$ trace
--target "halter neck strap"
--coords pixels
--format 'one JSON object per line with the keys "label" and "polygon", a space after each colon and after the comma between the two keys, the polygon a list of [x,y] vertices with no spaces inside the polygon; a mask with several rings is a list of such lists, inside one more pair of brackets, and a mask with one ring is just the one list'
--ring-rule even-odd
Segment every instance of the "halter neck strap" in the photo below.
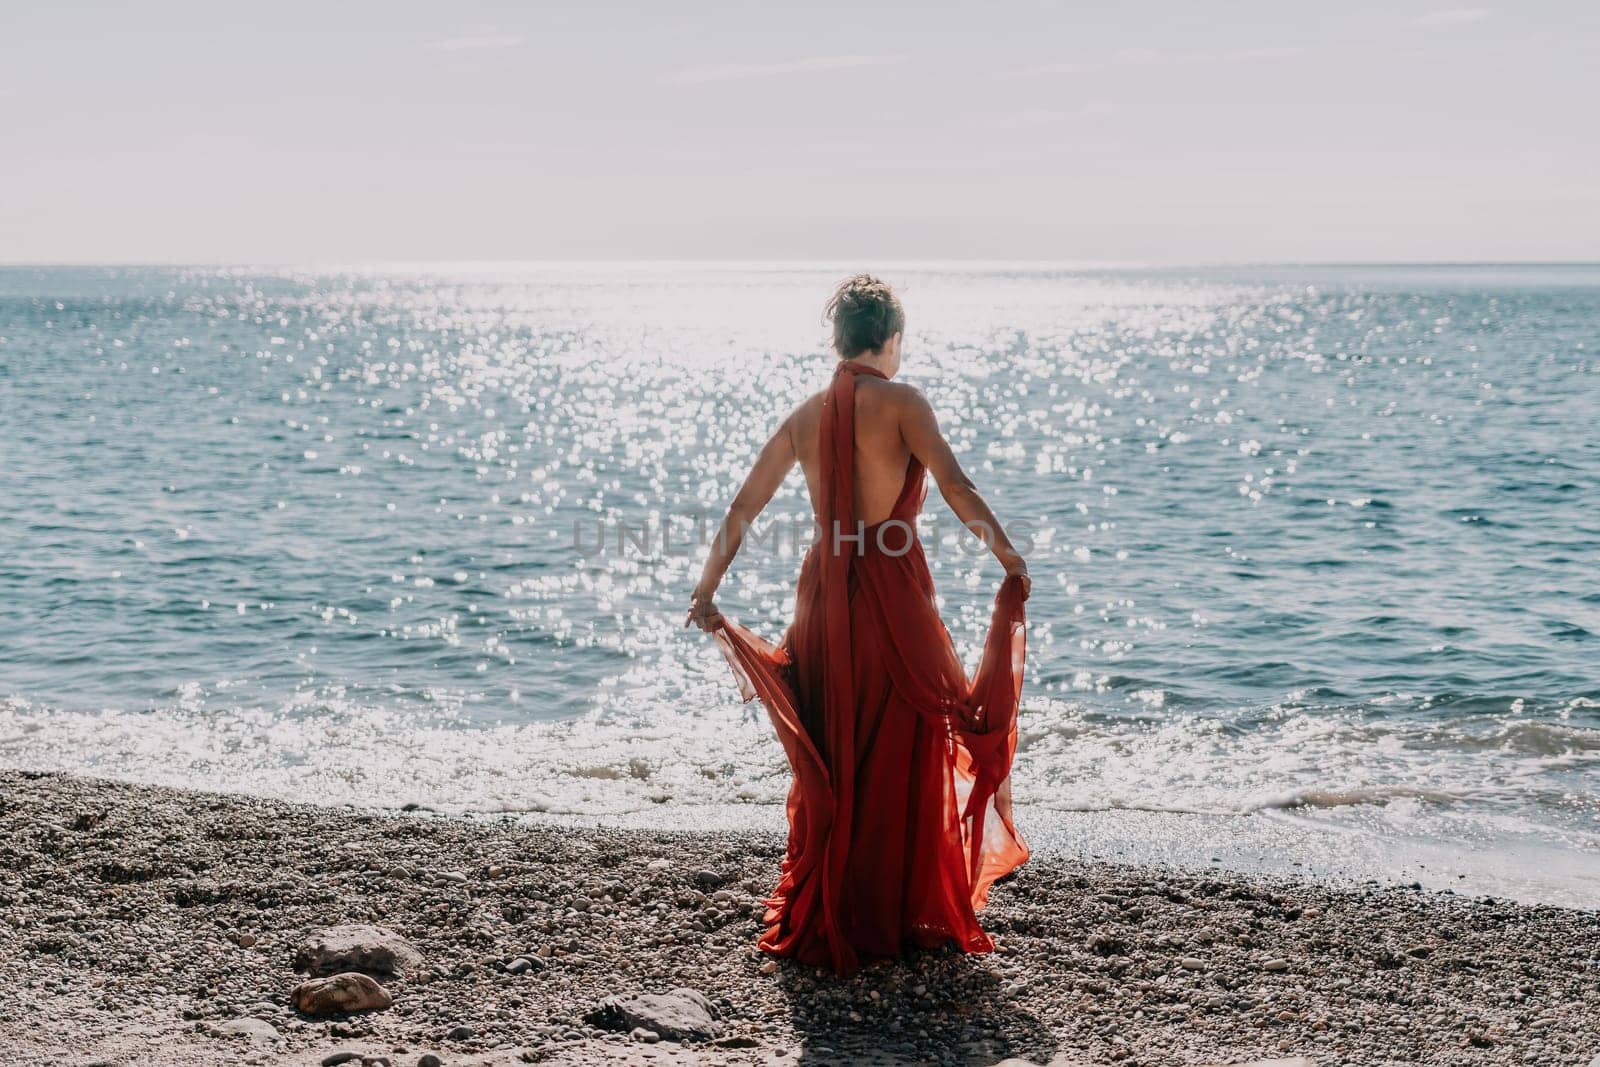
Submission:
{"label": "halter neck strap", "polygon": [[888,376],[882,371],[868,365],[852,360],[841,360],[838,364],[835,372],[836,376],[849,375],[868,375],[887,380]]}

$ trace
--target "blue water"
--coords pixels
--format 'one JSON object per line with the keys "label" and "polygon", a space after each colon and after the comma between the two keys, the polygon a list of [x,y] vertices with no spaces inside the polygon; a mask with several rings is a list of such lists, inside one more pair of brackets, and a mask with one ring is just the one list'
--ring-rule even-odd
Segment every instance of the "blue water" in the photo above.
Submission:
{"label": "blue water", "polygon": [[[830,372],[819,306],[842,270],[780,265],[592,266],[334,272],[65,268],[0,270],[0,761],[305,798],[495,810],[622,812],[659,805],[778,804],[786,784],[781,755],[757,709],[739,706],[725,667],[705,639],[678,626],[699,560],[661,545],[691,538],[694,514],[725,506],[767,432]],[[922,265],[888,269],[911,315],[904,375],[928,393],[958,451],[1002,518],[1034,528],[1029,675],[1015,792],[1038,807],[1276,813],[1343,830],[1487,849],[1509,842],[1600,863],[1600,438],[1600,267],[1457,267],[1124,271]],[[999,572],[951,541],[935,548],[934,572],[957,643],[972,654]],[[775,636],[788,613],[794,554],[758,552],[734,565],[723,608]],[[788,520],[806,511],[797,474],[772,506]]]}

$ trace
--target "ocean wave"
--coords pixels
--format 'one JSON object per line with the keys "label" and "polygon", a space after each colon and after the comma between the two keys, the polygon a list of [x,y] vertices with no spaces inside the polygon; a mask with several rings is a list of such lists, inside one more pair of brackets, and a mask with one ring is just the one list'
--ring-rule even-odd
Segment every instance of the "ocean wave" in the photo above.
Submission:
{"label": "ocean wave", "polygon": [[1420,800],[1432,804],[1452,804],[1486,799],[1483,791],[1461,791],[1400,785],[1371,785],[1342,788],[1312,787],[1294,790],[1288,793],[1255,800],[1245,805],[1244,810],[1283,810],[1309,808],[1338,808],[1365,805],[1384,805],[1399,800]]}

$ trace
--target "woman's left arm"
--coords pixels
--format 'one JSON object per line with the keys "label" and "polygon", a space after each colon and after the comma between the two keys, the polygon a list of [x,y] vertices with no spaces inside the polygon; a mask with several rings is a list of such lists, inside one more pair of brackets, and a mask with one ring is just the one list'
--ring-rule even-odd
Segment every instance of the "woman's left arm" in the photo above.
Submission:
{"label": "woman's left arm", "polygon": [[764,446],[746,479],[730,506],[718,536],[714,539],[700,579],[693,592],[685,624],[694,623],[707,633],[718,629],[724,622],[713,601],[715,592],[742,543],[746,531],[765,508],[797,461],[787,418]]}

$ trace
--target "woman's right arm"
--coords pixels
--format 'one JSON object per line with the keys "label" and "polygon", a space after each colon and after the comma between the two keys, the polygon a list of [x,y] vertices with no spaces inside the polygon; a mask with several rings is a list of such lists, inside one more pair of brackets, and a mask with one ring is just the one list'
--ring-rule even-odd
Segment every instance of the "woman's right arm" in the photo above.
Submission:
{"label": "woman's right arm", "polygon": [[1026,593],[1031,585],[1025,561],[1012,544],[999,521],[957,459],[939,428],[936,416],[926,398],[914,388],[906,387],[903,392],[900,421],[902,435],[912,453],[923,465],[934,479],[943,497],[963,524],[984,542],[1009,574],[1021,575]]}
{"label": "woman's right arm", "polygon": [[787,418],[764,446],[746,479],[730,506],[719,533],[713,542],[700,579],[692,593],[686,625],[693,623],[709,633],[719,627],[723,619],[714,604],[714,595],[742,542],[746,531],[773,497],[797,461]]}

